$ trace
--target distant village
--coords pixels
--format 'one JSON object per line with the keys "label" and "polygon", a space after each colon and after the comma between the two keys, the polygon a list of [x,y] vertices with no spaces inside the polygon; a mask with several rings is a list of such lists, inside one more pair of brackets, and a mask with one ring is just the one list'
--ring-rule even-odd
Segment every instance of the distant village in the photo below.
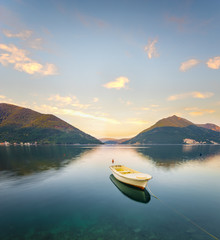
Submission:
{"label": "distant village", "polygon": [[12,143],[5,141],[6,142],[2,142],[1,141],[0,146],[12,146],[10,145],[18,146],[16,145],[23,146],[28,146],[35,145],[35,146],[39,143],[36,142],[32,143],[28,142],[22,143],[24,142],[16,143]]}
{"label": "distant village", "polygon": [[[193,145],[198,144],[209,144],[205,141],[202,142],[202,141],[199,142],[193,139],[187,139],[187,138],[183,140],[184,142],[184,144],[189,144]],[[213,144],[219,144],[213,141],[209,141]]]}

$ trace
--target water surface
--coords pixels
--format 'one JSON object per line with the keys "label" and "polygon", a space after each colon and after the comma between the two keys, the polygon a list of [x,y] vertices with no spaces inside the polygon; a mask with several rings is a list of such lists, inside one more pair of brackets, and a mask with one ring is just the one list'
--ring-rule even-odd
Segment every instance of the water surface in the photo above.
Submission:
{"label": "water surface", "polygon": [[[18,146],[0,147],[0,239],[85,239],[135,239],[164,240],[178,239],[183,240],[187,239],[204,240],[213,238],[191,223],[194,222],[218,238],[220,238],[220,145],[205,145],[193,146],[183,145],[131,146],[119,146],[38,146],[24,147]],[[147,190],[143,192],[123,184],[114,179],[109,168],[113,158],[116,164],[123,164],[134,169],[151,174],[153,178],[149,183],[150,190],[160,199],[153,198]]]}

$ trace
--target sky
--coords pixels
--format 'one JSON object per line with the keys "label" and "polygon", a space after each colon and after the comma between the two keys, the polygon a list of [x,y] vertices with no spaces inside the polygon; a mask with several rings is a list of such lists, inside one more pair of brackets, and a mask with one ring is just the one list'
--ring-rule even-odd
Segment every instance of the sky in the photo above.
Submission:
{"label": "sky", "polygon": [[0,0],[0,102],[13,104],[24,107],[30,108],[41,113],[53,114],[85,132],[97,138],[107,137],[120,138],[133,137],[159,120],[174,115],[185,118],[195,123],[213,123],[220,126],[220,0],[209,1],[203,0],[157,0],[114,0],[110,1],[102,0],[37,0]]}

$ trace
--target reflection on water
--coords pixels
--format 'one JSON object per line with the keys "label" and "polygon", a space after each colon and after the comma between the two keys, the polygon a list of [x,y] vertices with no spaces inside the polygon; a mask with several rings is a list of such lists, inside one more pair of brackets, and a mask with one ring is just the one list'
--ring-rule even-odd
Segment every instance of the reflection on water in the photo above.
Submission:
{"label": "reflection on water", "polygon": [[135,148],[135,149],[138,153],[144,157],[153,161],[157,166],[161,166],[167,168],[171,168],[179,165],[185,162],[189,161],[193,161],[197,160],[201,161],[205,161],[210,157],[220,154],[220,149],[218,145],[154,145],[144,148]]}
{"label": "reflection on water", "polygon": [[139,202],[143,203],[147,203],[149,202],[151,198],[149,193],[146,189],[142,190],[126,184],[119,181],[115,178],[113,174],[111,174],[109,178],[114,184],[124,195],[133,200]]}
{"label": "reflection on water", "polygon": [[20,176],[23,175],[29,175],[32,173],[40,172],[51,169],[57,169],[57,170],[73,161],[80,157],[84,154],[93,148],[82,148],[71,146],[27,146],[12,146],[8,147],[0,147],[0,172],[3,171],[11,174]]}
{"label": "reflection on water", "polygon": [[[114,240],[118,239],[135,240],[147,239],[152,240],[208,240],[209,236],[168,208],[163,202],[175,209],[212,234],[220,238],[219,224],[220,220],[220,146],[183,146],[179,145],[173,146],[105,146],[36,146],[26,147],[17,146],[5,147],[0,147],[0,239],[7,240],[80,240],[100,239]],[[154,177],[149,183],[151,191],[161,200],[151,197],[148,192],[136,189],[117,181],[111,174],[109,167],[114,157],[116,164],[122,164],[142,172],[146,172]],[[4,173],[12,173],[11,177],[5,176]]]}

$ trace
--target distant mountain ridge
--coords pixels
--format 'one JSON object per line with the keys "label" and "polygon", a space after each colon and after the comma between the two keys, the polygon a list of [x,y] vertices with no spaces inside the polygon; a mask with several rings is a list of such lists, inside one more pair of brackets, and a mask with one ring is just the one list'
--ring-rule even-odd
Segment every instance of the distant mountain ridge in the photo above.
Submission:
{"label": "distant mountain ridge", "polygon": [[131,138],[124,138],[120,139],[112,138],[100,138],[99,140],[106,144],[120,144],[124,142],[129,140]]}
{"label": "distant mountain ridge", "polygon": [[209,129],[215,131],[220,132],[220,127],[214,124],[208,123],[204,124],[195,124],[199,127],[201,127]]}
{"label": "distant mountain ridge", "polygon": [[101,141],[91,136],[76,128],[55,116],[51,114],[42,114],[27,108],[25,108],[14,105],[4,103],[0,103],[0,142],[6,141],[11,142],[34,142],[36,141],[40,143],[69,144],[101,144]]}
{"label": "distant mountain ridge", "polygon": [[159,120],[156,124],[144,130],[134,137],[127,141],[123,142],[123,144],[173,144],[194,143],[200,143],[207,144],[220,143],[220,132],[214,131],[205,127],[201,127],[183,118],[173,115],[173,116]]}

